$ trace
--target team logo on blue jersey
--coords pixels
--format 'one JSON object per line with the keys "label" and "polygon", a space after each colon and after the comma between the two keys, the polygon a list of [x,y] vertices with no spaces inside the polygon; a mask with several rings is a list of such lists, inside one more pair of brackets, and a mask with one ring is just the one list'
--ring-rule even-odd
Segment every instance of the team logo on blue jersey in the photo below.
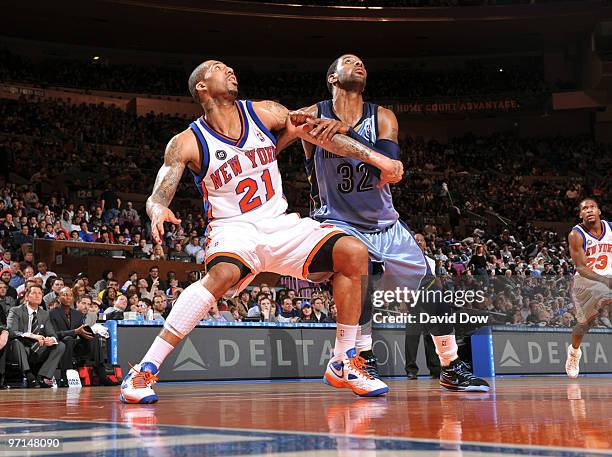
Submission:
{"label": "team logo on blue jersey", "polygon": [[215,154],[216,158],[219,160],[225,160],[227,156],[227,153],[223,150],[217,150]]}
{"label": "team logo on blue jersey", "polygon": [[265,138],[263,136],[260,132],[256,132],[256,136],[259,138],[261,142],[265,142]]}
{"label": "team logo on blue jersey", "polygon": [[365,125],[365,131],[364,133],[365,137],[369,139],[371,137],[372,129],[371,125],[368,121]]}

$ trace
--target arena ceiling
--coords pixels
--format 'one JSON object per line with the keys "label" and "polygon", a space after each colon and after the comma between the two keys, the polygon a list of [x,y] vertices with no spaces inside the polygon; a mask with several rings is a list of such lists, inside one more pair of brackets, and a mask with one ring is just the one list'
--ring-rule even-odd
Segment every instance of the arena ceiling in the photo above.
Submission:
{"label": "arena ceiling", "polygon": [[222,0],[68,0],[57,2],[27,2],[11,0],[3,3],[2,34],[19,38],[100,47],[194,54],[250,56],[332,57],[349,49],[365,57],[405,57],[439,55],[469,55],[514,52],[540,52],[553,49],[566,49],[568,44],[587,39],[599,20],[612,15],[612,7],[603,7],[598,0],[546,5],[525,5],[509,7],[374,9],[307,7],[259,4]]}

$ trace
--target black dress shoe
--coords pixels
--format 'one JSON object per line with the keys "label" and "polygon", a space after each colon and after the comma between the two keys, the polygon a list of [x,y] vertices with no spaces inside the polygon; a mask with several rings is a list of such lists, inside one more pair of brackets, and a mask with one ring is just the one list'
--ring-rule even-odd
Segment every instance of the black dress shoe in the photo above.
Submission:
{"label": "black dress shoe", "polygon": [[417,373],[408,373],[407,375],[407,379],[410,380],[416,380],[417,378]]}
{"label": "black dress shoe", "polygon": [[49,388],[53,387],[53,381],[49,378],[47,378],[43,376],[39,376],[38,381],[41,388]]}
{"label": "black dress shoe", "polygon": [[66,388],[69,387],[69,384],[67,379],[60,379],[58,382],[58,387],[62,388]]}
{"label": "black dress shoe", "polygon": [[39,388],[40,384],[36,377],[33,374],[29,373],[26,376],[26,383],[28,388]]}

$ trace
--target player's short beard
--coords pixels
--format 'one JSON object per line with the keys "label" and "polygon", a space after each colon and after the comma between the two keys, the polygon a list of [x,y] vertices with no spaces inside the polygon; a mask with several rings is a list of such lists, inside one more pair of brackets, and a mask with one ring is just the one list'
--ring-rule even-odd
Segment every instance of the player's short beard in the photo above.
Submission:
{"label": "player's short beard", "polygon": [[348,78],[344,80],[339,80],[341,87],[348,91],[361,93],[365,90],[366,82],[367,81],[355,78]]}
{"label": "player's short beard", "polygon": [[236,89],[228,89],[228,95],[234,98],[237,98],[238,94],[238,90]]}

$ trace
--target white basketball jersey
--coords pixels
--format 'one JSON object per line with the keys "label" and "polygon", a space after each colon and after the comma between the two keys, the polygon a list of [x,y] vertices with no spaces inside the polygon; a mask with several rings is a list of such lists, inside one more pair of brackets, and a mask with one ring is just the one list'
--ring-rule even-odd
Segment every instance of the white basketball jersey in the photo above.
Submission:
{"label": "white basketball jersey", "polygon": [[189,126],[195,133],[201,148],[202,156],[201,171],[199,175],[193,173],[196,184],[206,202],[209,221],[216,220],[249,220],[254,222],[264,218],[273,218],[285,213],[288,205],[283,195],[281,177],[276,159],[276,139],[257,116],[250,101],[240,100],[236,102],[242,125],[242,134],[238,140],[231,139],[212,129],[201,116]]}
{"label": "white basketball jersey", "polygon": [[612,276],[612,224],[608,221],[601,220],[602,232],[601,236],[597,238],[588,231],[585,227],[580,224],[572,227],[580,233],[583,239],[583,246],[586,256],[586,266],[597,274],[608,277]]}

